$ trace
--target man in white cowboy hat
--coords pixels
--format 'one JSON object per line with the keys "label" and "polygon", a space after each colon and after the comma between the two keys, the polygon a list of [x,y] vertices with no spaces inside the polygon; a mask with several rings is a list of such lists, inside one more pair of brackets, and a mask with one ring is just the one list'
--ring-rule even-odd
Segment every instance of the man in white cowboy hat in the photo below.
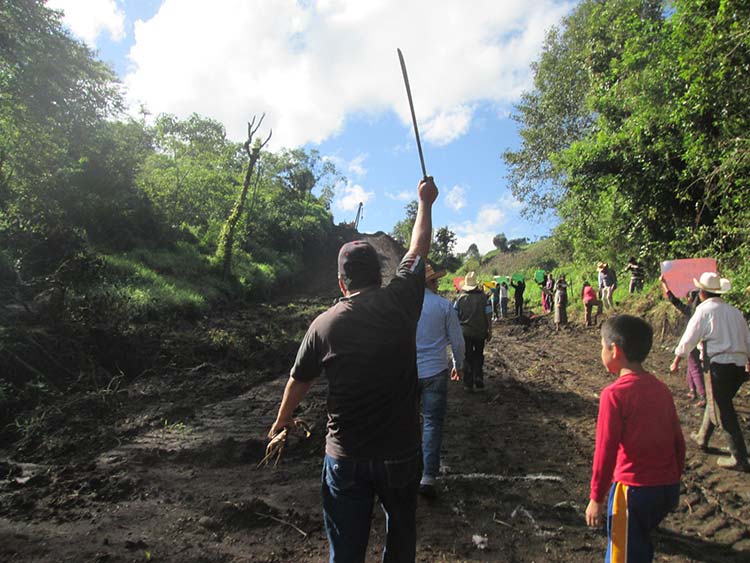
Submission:
{"label": "man in white cowboy hat", "polygon": [[720,296],[731,289],[730,281],[712,272],[705,272],[693,283],[700,291],[701,304],[697,307],[675,351],[675,358],[670,368],[673,373],[678,370],[681,358],[686,357],[696,345],[700,348],[704,366],[708,365],[706,381],[707,402],[701,427],[697,433],[691,434],[691,438],[700,448],[705,450],[716,427],[723,429],[728,440],[731,456],[717,459],[718,466],[746,471],[750,469],[747,450],[733,402],[734,397],[742,384],[747,380],[750,369],[750,329],[741,312],[724,301]]}
{"label": "man in white cowboy hat", "polygon": [[[439,472],[443,422],[447,408],[448,378],[459,381],[463,368],[465,346],[461,327],[456,312],[448,300],[438,295],[438,280],[446,274],[445,269],[437,272],[428,263],[425,270],[425,291],[421,315],[417,327],[417,362],[422,420],[422,445],[423,469],[419,492],[427,498],[433,498],[436,494],[435,484]],[[450,344],[452,355],[452,365],[449,365],[446,349]]]}
{"label": "man in white cowboy hat", "polygon": [[478,283],[476,273],[472,271],[465,277],[461,292],[454,305],[461,325],[465,344],[465,362],[464,385],[466,390],[471,391],[475,388],[484,389],[483,370],[485,341],[489,341],[492,337],[491,306],[486,296]]}

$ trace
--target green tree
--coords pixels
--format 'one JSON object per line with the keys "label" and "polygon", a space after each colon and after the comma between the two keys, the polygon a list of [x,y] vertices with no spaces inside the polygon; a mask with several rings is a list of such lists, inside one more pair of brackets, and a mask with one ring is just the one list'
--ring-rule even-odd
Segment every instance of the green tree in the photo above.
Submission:
{"label": "green tree", "polygon": [[68,221],[77,227],[83,228],[90,243],[95,246],[111,249],[125,250],[137,245],[159,243],[164,238],[165,230],[157,220],[150,201],[137,185],[136,177],[152,149],[150,136],[141,123],[129,121],[103,121],[92,132],[92,142],[90,147],[80,159],[78,170],[72,174],[64,202]]}
{"label": "green tree", "polygon": [[182,121],[172,115],[164,114],[158,116],[153,127],[153,138],[154,150],[148,157],[138,176],[138,183],[164,221],[176,228],[184,228],[192,231],[205,240],[210,247],[216,244],[221,224],[225,221],[233,206],[237,187],[241,185],[242,173],[242,146],[227,139],[224,126],[214,120],[194,114]]}
{"label": "green tree", "polygon": [[502,252],[508,251],[508,240],[504,233],[499,233],[493,237],[493,244],[496,248]]}
{"label": "green tree", "polygon": [[282,186],[298,197],[303,198],[310,194],[316,189],[320,191],[325,203],[329,206],[333,195],[333,188],[344,180],[343,176],[339,174],[333,162],[327,159],[323,159],[318,151],[314,149],[307,151],[301,148],[283,149],[277,154],[270,154],[265,163],[269,174],[273,175]]}
{"label": "green tree", "polygon": [[408,247],[410,243],[411,233],[417,216],[418,204],[416,200],[411,200],[405,207],[406,216],[405,219],[398,221],[391,232],[392,237],[405,247]]}
{"label": "green tree", "polygon": [[87,165],[104,130],[104,119],[116,115],[122,104],[118,84],[111,70],[96,59],[86,46],[72,39],[62,26],[59,14],[47,8],[41,0],[0,1],[0,231],[8,248],[20,261],[23,276],[38,276],[56,269],[61,262],[85,248],[86,233],[82,225],[76,223],[77,208],[74,204],[87,196],[77,182],[87,175]]}
{"label": "green tree", "polygon": [[591,259],[591,250],[610,258],[635,253],[661,252],[693,218],[690,199],[678,197],[686,183],[682,173],[685,168],[680,131],[670,107],[684,85],[675,71],[674,59],[678,58],[670,35],[669,16],[660,0],[624,0],[601,2],[583,1],[558,29],[551,32],[535,72],[535,89],[519,104],[517,117],[522,126],[522,149],[506,152],[514,195],[538,212],[553,207],[563,220],[557,235],[568,237],[579,260]]}
{"label": "green tree", "polygon": [[[260,164],[260,176],[257,189],[248,206],[248,211],[240,228],[242,234],[237,244],[257,260],[268,263],[279,261],[294,264],[299,268],[306,264],[307,257],[316,254],[309,251],[323,242],[333,225],[330,209],[330,201],[326,188],[338,182],[342,177],[332,163],[324,162],[314,150],[308,154],[301,149],[294,151],[282,151],[278,153],[264,152]],[[301,162],[310,167],[307,173],[299,173],[303,176],[316,179],[302,194],[297,190],[290,189],[288,169],[299,171]],[[320,190],[320,196],[315,195]]]}
{"label": "green tree", "polygon": [[479,261],[481,259],[481,255],[479,251],[478,246],[473,242],[468,248],[465,255],[465,259],[468,261],[469,260]]}
{"label": "green tree", "polygon": [[507,241],[507,247],[508,251],[515,251],[519,250],[524,246],[528,244],[528,239],[525,237],[521,237],[519,238],[511,239]]}
{"label": "green tree", "polygon": [[674,4],[674,14],[670,22],[673,83],[671,111],[675,127],[683,144],[681,156],[684,165],[681,170],[677,198],[693,213],[676,237],[683,252],[702,250],[720,256],[727,267],[737,270],[746,285],[750,280],[750,206],[747,201],[750,187],[750,50],[750,4],[738,0],[708,1],[676,0]]}
{"label": "green tree", "polygon": [[434,235],[433,241],[431,246],[430,257],[434,262],[444,267],[452,268],[453,251],[456,243],[456,235],[446,226],[437,229]]}

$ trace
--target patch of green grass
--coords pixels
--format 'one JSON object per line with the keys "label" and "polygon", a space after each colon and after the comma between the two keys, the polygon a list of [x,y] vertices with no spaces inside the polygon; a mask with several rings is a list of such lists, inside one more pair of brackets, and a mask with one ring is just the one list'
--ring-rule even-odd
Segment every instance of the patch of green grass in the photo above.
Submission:
{"label": "patch of green grass", "polygon": [[136,249],[126,253],[102,255],[105,282],[90,288],[85,297],[85,301],[112,308],[113,315],[121,315],[129,319],[153,318],[165,314],[180,314],[195,315],[208,307],[210,302],[224,298],[232,292],[231,284],[222,279],[218,269],[209,256],[203,255],[190,245],[179,244],[173,249]]}
{"label": "patch of green grass", "polygon": [[[110,284],[94,291],[106,291],[113,298],[122,302],[131,317],[139,317],[150,316],[171,311],[196,312],[206,307],[209,301],[220,297],[221,293],[209,269],[205,268],[202,272],[187,268],[183,275],[179,275],[169,267],[162,269],[153,261],[143,261],[143,255],[129,254],[108,255],[103,258],[109,274]],[[167,262],[171,262],[174,258],[170,256]]]}
{"label": "patch of green grass", "polygon": [[138,248],[125,253],[102,255],[104,266],[104,283],[88,288],[87,294],[78,296],[82,301],[112,311],[112,315],[131,320],[156,318],[167,315],[195,316],[205,311],[213,304],[230,299],[247,297],[266,298],[283,281],[292,279],[297,263],[292,256],[280,254],[273,256],[273,264],[259,262],[247,253],[237,250],[233,253],[233,276],[228,279],[223,276],[222,266],[215,256],[201,253],[196,246],[179,242],[175,247],[168,249],[156,249]]}

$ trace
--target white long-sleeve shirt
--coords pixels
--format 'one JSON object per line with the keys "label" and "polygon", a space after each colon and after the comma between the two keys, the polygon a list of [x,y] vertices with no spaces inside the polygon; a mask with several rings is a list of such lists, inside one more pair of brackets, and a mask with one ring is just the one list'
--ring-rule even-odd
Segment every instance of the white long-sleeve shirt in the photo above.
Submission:
{"label": "white long-sleeve shirt", "polygon": [[740,366],[744,366],[750,357],[750,329],[741,312],[718,297],[714,297],[706,300],[697,307],[675,351],[675,355],[684,358],[697,346],[701,349],[701,356],[707,353],[712,363],[734,364]]}

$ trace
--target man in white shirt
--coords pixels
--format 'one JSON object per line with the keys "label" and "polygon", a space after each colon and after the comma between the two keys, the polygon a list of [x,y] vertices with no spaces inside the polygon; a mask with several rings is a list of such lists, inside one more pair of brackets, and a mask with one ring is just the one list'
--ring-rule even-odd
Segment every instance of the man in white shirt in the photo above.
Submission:
{"label": "man in white shirt", "polygon": [[746,471],[750,470],[747,450],[734,406],[732,401],[742,384],[747,381],[750,370],[750,329],[741,312],[719,297],[731,289],[731,281],[719,277],[717,273],[705,272],[694,283],[700,291],[701,304],[697,307],[675,351],[675,358],[670,368],[673,373],[678,370],[681,358],[686,357],[696,346],[700,347],[704,366],[709,365],[706,375],[707,403],[701,428],[697,433],[691,434],[691,438],[704,450],[708,447],[708,443],[714,430],[717,426],[725,431],[729,444],[731,456],[717,459],[717,464],[722,467]]}

